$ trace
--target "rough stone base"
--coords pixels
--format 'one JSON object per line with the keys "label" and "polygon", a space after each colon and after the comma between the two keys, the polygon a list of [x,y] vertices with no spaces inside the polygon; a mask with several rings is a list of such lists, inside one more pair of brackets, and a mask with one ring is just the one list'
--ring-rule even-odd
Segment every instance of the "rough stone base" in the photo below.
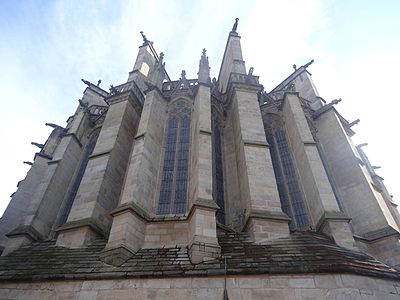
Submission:
{"label": "rough stone base", "polygon": [[[75,299],[84,300],[95,299],[100,300],[109,299],[153,300],[170,299],[189,300],[193,299],[200,300],[212,300],[223,299],[224,289],[224,277],[219,275],[214,277],[198,277],[147,279],[86,280],[34,282],[4,282],[0,283],[0,299]],[[227,292],[230,300],[260,300],[269,299],[273,300],[292,299],[300,300],[311,299],[351,299],[355,300],[374,299],[396,300],[400,298],[400,285],[398,281],[346,274],[321,274],[289,275],[227,276]]]}

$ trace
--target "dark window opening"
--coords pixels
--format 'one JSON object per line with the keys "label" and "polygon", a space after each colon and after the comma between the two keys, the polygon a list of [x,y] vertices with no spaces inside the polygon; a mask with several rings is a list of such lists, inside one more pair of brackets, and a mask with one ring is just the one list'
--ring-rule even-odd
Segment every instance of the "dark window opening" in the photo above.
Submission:
{"label": "dark window opening", "polygon": [[169,116],[164,156],[164,161],[160,189],[158,214],[185,214],[187,207],[187,195],[190,139],[191,110],[186,101],[182,100],[174,103]]}

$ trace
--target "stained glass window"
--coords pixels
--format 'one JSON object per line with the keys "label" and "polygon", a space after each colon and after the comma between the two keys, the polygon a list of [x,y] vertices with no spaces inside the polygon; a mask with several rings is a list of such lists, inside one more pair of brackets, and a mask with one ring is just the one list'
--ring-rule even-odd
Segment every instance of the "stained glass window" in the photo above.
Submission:
{"label": "stained glass window", "polygon": [[215,124],[213,131],[213,159],[214,157],[213,178],[214,183],[213,186],[213,190],[214,198],[217,204],[221,208],[217,212],[216,217],[218,222],[225,224],[225,208],[224,197],[223,172],[222,153],[221,136],[221,132],[218,124]]}
{"label": "stained glass window", "polygon": [[267,133],[267,140],[270,146],[270,151],[279,194],[281,202],[282,210],[291,217],[292,220],[289,225],[291,230],[298,229],[306,229],[310,226],[307,210],[305,206],[301,190],[297,179],[297,175],[295,170],[284,130],[280,128],[275,128]]}
{"label": "stained glass window", "polygon": [[169,115],[165,146],[164,159],[161,182],[159,199],[158,214],[182,214],[186,212],[188,177],[190,141],[191,110],[188,103],[184,100],[178,100],[172,104]]}
{"label": "stained glass window", "polygon": [[92,133],[88,143],[85,148],[84,156],[79,167],[78,172],[76,176],[73,180],[72,186],[68,194],[67,199],[65,204],[61,215],[57,223],[59,227],[64,224],[67,220],[69,214],[73,204],[80,185],[89,160],[89,156],[92,154],[95,147],[100,130],[99,129]]}

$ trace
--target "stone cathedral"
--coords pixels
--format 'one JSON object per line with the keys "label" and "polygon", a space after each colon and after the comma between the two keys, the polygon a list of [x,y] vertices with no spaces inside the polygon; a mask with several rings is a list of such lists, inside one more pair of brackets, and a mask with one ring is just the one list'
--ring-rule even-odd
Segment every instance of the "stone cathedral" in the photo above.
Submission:
{"label": "stone cathedral", "polygon": [[7,299],[340,299],[400,299],[400,218],[395,204],[365,153],[362,145],[355,146],[351,139],[356,121],[350,123],[337,111],[336,104],[342,100],[325,101],[317,92],[309,72],[312,61],[298,68],[271,91],[265,91],[252,67],[246,68],[241,48],[237,19],[228,37],[218,77],[211,80],[209,62],[205,49],[201,54],[197,78],[188,79],[184,70],[178,80],[171,79],[165,68],[164,57],[144,35],[134,66],[126,82],[106,90],[86,80],[82,80],[86,86],[77,108],[64,127],[48,123],[53,129],[45,144],[35,144],[40,148],[24,180],[20,181],[8,207],[0,221],[0,299]]}

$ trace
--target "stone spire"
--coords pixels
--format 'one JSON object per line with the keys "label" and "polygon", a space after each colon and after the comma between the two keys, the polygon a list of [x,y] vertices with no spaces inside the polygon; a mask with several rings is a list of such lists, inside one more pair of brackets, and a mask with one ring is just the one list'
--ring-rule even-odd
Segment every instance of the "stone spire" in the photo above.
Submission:
{"label": "stone spire", "polygon": [[199,83],[211,83],[210,74],[210,70],[208,57],[206,55],[206,49],[203,49],[202,54],[199,65],[198,79]]}

